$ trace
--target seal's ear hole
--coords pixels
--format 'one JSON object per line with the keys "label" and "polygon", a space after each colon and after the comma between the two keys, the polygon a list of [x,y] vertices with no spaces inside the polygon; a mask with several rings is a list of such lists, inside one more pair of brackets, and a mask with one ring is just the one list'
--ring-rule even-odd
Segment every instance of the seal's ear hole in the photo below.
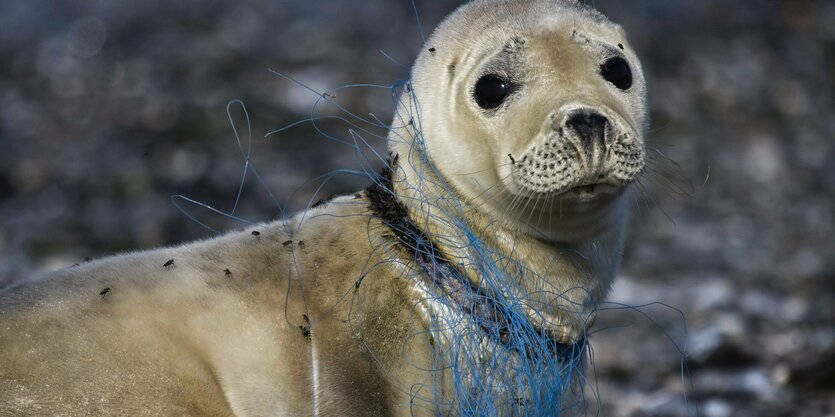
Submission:
{"label": "seal's ear hole", "polygon": [[510,83],[501,77],[496,75],[485,75],[478,80],[475,86],[474,95],[477,104],[484,109],[494,109],[500,106],[506,99],[510,92]]}
{"label": "seal's ear hole", "polygon": [[632,86],[633,80],[631,68],[627,62],[622,57],[616,57],[608,60],[600,66],[600,73],[604,79],[611,83],[621,90],[627,90]]}

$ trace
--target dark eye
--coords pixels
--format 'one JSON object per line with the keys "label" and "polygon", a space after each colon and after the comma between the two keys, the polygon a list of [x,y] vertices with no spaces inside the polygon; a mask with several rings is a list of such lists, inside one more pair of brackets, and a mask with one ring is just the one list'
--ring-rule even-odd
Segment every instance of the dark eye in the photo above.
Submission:
{"label": "dark eye", "polygon": [[510,90],[509,83],[505,80],[495,75],[486,75],[478,80],[475,87],[474,96],[477,103],[482,109],[494,109],[501,105],[505,100],[509,94]]}
{"label": "dark eye", "polygon": [[621,90],[626,90],[630,88],[633,82],[632,73],[629,64],[622,58],[617,57],[610,59],[601,65],[601,76]]}

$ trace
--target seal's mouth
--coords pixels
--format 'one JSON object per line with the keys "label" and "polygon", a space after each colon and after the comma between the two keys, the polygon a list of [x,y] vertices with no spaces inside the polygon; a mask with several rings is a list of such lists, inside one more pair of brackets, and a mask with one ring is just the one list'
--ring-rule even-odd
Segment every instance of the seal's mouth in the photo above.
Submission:
{"label": "seal's mouth", "polygon": [[567,190],[555,193],[557,195],[592,196],[615,193],[623,189],[624,185],[615,185],[608,183],[601,182],[599,183],[595,183],[580,185],[572,187]]}
{"label": "seal's mouth", "polygon": [[575,187],[568,190],[568,192],[572,192],[580,194],[586,194],[584,193],[592,194],[594,193],[599,184],[589,184],[591,185],[587,185]]}
{"label": "seal's mouth", "polygon": [[602,181],[600,182],[584,183],[555,190],[547,191],[542,191],[524,190],[523,192],[527,198],[538,201],[543,201],[552,203],[557,202],[592,202],[605,197],[616,195],[624,191],[632,182],[621,183],[617,183],[613,181]]}

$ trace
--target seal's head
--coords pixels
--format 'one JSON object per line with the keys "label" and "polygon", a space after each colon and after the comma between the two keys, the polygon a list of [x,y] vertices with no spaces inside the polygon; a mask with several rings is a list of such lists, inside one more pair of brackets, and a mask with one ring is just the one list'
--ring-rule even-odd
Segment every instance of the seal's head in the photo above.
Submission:
{"label": "seal's head", "polygon": [[483,200],[474,204],[495,218],[508,218],[515,226],[548,239],[584,239],[617,203],[624,190],[644,168],[644,138],[648,123],[645,83],[640,64],[621,28],[582,3],[568,0],[477,0],[460,7],[434,32],[413,68],[412,81],[417,104],[409,112],[417,114],[422,140],[429,160],[458,194]]}

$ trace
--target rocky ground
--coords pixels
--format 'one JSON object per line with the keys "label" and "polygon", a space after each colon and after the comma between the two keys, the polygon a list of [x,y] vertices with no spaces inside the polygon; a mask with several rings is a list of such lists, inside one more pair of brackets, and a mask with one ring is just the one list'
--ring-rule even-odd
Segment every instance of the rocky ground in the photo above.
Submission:
{"label": "rocky ground", "polygon": [[[835,78],[835,3],[825,0],[753,0],[746,2],[664,0],[598,0],[592,3],[623,25],[644,61],[653,115],[651,167],[636,195],[631,233],[621,277],[592,337],[599,395],[605,416],[835,416],[835,151]],[[0,287],[29,274],[128,249],[145,248],[197,238],[211,233],[179,212],[169,197],[181,193],[226,211],[233,206],[243,166],[225,111],[230,99],[243,99],[252,118],[253,160],[273,193],[293,211],[308,204],[316,185],[296,189],[310,179],[339,168],[362,168],[352,149],[321,137],[308,124],[263,140],[264,133],[308,116],[317,96],[267,71],[271,67],[320,90],[352,83],[388,84],[406,73],[394,60],[409,65],[420,45],[411,4],[408,0],[351,2],[298,0],[93,2],[79,0],[0,2]],[[338,101],[358,114],[390,117],[391,98],[383,88],[339,92]],[[280,211],[254,181],[250,180],[237,213],[252,220],[269,219]],[[425,30],[429,31],[457,2],[418,1]],[[359,189],[368,180],[339,175],[326,184],[322,195]],[[217,230],[226,227],[225,219],[189,206],[195,217]],[[322,123],[324,131],[347,138],[344,123]],[[244,132],[240,109],[234,108],[233,117]],[[683,379],[680,351],[688,351]],[[321,114],[335,114],[335,108],[322,107]]]}

